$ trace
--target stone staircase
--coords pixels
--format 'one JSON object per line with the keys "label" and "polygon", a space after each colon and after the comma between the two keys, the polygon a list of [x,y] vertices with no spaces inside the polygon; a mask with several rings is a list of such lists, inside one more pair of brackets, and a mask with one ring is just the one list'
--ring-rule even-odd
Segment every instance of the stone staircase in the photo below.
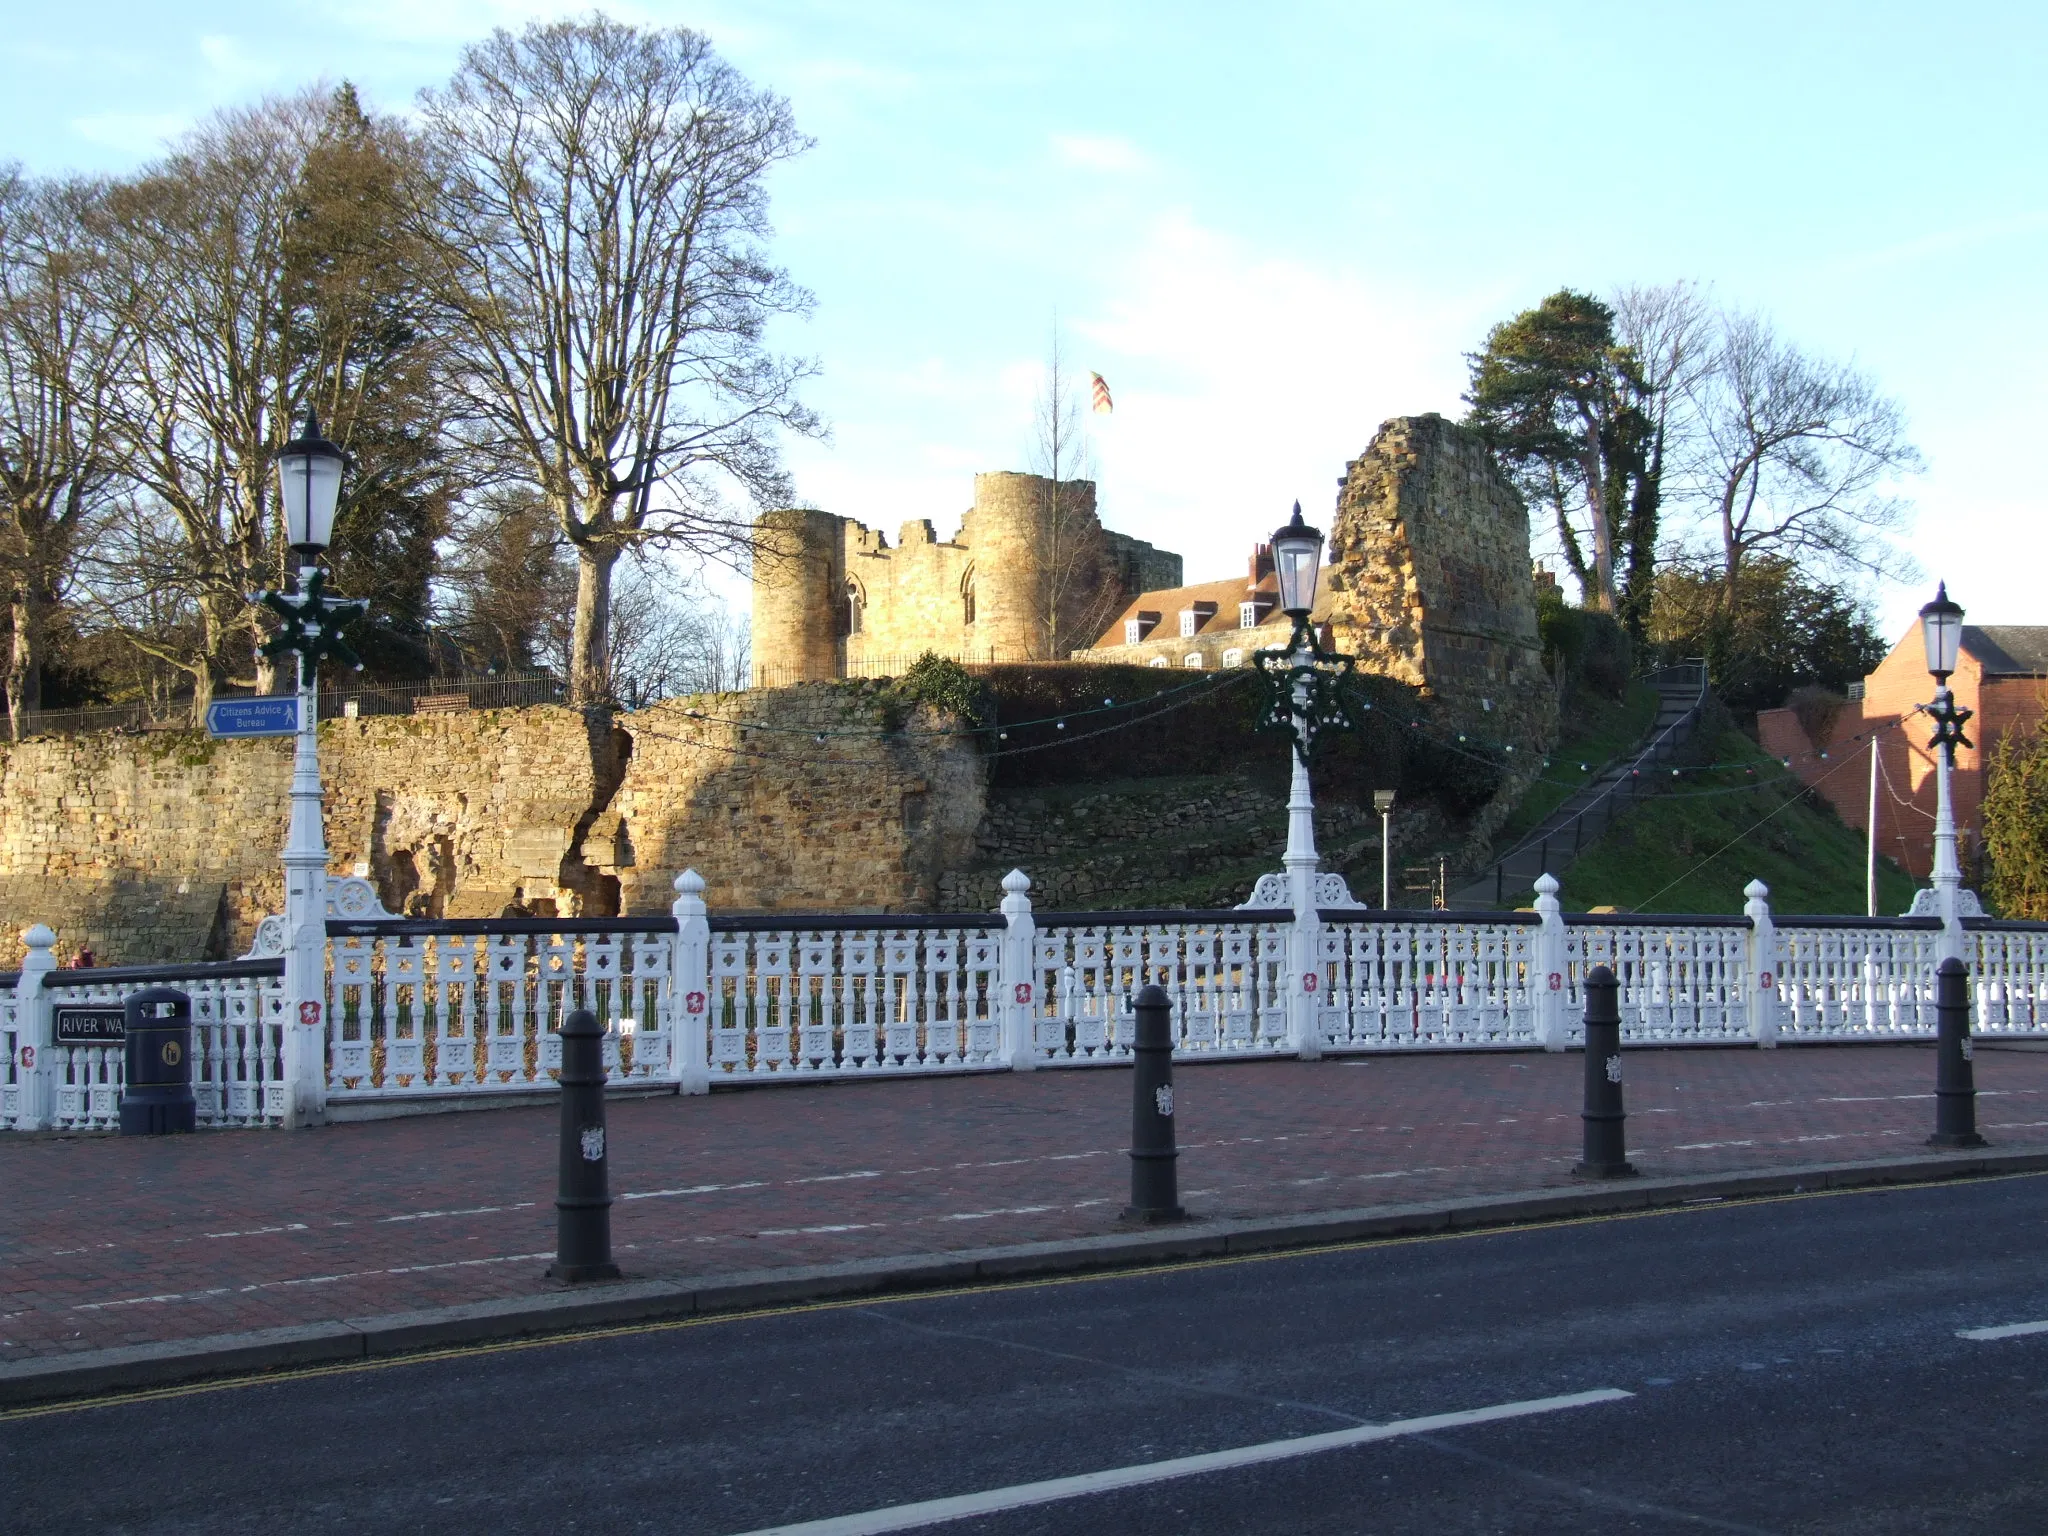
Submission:
{"label": "stone staircase", "polygon": [[1646,678],[1661,696],[1657,717],[1633,754],[1617,760],[1471,880],[1451,893],[1447,902],[1452,909],[1471,910],[1524,906],[1533,901],[1532,885],[1541,873],[1559,874],[1644,792],[1651,768],[1670,759],[1691,740],[1707,697],[1705,663],[1694,661],[1663,668]]}

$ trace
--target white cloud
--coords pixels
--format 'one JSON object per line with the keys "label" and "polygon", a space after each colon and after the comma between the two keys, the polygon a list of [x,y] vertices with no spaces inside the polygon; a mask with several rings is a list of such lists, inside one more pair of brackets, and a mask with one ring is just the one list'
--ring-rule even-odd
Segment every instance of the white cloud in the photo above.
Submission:
{"label": "white cloud", "polygon": [[1154,163],[1151,157],[1126,138],[1108,135],[1054,135],[1051,142],[1055,154],[1061,163],[1078,168],[1111,174],[1131,174],[1151,169]]}
{"label": "white cloud", "polygon": [[1117,411],[1095,423],[1104,514],[1111,525],[1184,553],[1190,580],[1236,570],[1248,545],[1282,521],[1297,496],[1312,519],[1329,515],[1346,461],[1359,455],[1382,420],[1394,415],[1459,410],[1463,351],[1485,311],[1483,297],[1444,303],[1349,270],[1271,257],[1259,248],[1177,216],[1162,220],[1122,266],[1116,292],[1097,317],[1074,319],[1080,365],[1103,373],[1115,391]]}

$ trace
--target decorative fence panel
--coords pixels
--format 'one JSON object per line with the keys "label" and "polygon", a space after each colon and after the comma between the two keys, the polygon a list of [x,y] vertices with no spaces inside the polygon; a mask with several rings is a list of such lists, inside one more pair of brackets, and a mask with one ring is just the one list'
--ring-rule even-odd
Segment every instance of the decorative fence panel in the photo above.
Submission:
{"label": "decorative fence panel", "polygon": [[1176,1055],[1195,1060],[1264,1056],[1288,1049],[1284,985],[1291,914],[1230,910],[1205,912],[1042,913],[1029,952],[1030,1048],[1037,1064],[1065,1066],[1130,1060],[1133,1027],[1132,998],[1146,984],[1160,984],[1170,994]]}
{"label": "decorative fence panel", "polygon": [[1776,922],[1770,967],[1781,1041],[1932,1038],[1935,1032],[1933,981],[1942,934],[1938,919],[1840,920],[1789,918]]}
{"label": "decorative fence panel", "polygon": [[[82,1006],[120,1007],[129,995],[144,987],[169,986],[189,994],[192,1011],[191,1077],[199,1126],[240,1127],[275,1125],[282,1122],[283,995],[280,963],[259,961],[47,972],[41,983],[49,1007]],[[71,1130],[110,1130],[119,1124],[119,1103],[125,1080],[125,1045],[119,1042],[83,1044],[56,1042],[43,1047],[52,1081],[53,1128]],[[0,1029],[8,1046],[4,1107],[9,1125],[18,1111],[12,1104],[19,1076],[21,1002],[10,994],[0,1010]]]}
{"label": "decorative fence panel", "polygon": [[1317,938],[1315,979],[1325,1000],[1315,1011],[1323,1047],[1337,1051],[1532,1046],[1539,1043],[1535,1015],[1537,988],[1536,940],[1540,921],[1533,915],[1486,913],[1356,913],[1325,913]]}
{"label": "decorative fence panel", "polygon": [[711,1080],[936,1073],[1006,1066],[1001,1054],[1000,987],[1005,926],[1000,918],[970,913],[960,916],[713,920],[709,948],[709,1060]]}
{"label": "decorative fence panel", "polygon": [[11,1129],[17,1124],[21,1111],[22,1077],[21,1048],[24,1043],[24,1032],[21,1026],[18,992],[20,981],[19,973],[0,973],[0,1033],[0,1048],[4,1048],[4,1059],[0,1059],[0,1129]]}
{"label": "decorative fence panel", "polygon": [[1976,983],[1973,1033],[1990,1036],[2048,1036],[2048,925],[1986,921],[1966,924],[1966,945],[1963,959]]}
{"label": "decorative fence panel", "polygon": [[1623,1043],[1652,1044],[1742,1041],[1756,1038],[1748,997],[1750,922],[1742,918],[1635,919],[1590,914],[1565,917],[1563,985],[1567,1040],[1583,1043],[1584,980],[1595,965],[1609,966],[1619,982]]}
{"label": "decorative fence panel", "polygon": [[551,1085],[561,1066],[559,1023],[573,1009],[590,1008],[605,1025],[604,1063],[613,1084],[665,1081],[671,1076],[675,1035],[672,1001],[674,922],[660,919],[334,922],[329,924],[327,1094],[335,1100],[510,1092]]}

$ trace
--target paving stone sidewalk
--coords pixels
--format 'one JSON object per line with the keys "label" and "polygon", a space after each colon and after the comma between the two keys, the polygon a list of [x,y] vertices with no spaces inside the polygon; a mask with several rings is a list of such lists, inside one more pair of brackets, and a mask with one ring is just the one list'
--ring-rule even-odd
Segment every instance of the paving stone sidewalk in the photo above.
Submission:
{"label": "paving stone sidewalk", "polygon": [[[348,1124],[300,1133],[227,1131],[172,1138],[0,1136],[0,1361],[549,1293],[557,1112],[550,1106]],[[629,1276],[703,1275],[1091,1236],[1114,1231],[1128,1188],[1129,1073],[1102,1069],[782,1086],[617,1102],[609,1110],[615,1253]],[[1567,1186],[1579,1144],[1580,1055],[1484,1054],[1181,1066],[1175,1080],[1182,1197],[1197,1216],[1250,1218]],[[1628,1054],[1630,1154],[1645,1174],[1707,1173],[1920,1154],[1933,1119],[1934,1052],[1923,1045],[1642,1051]],[[1983,1048],[1976,1056],[1980,1127],[1997,1148],[2048,1147],[2048,1052]]]}

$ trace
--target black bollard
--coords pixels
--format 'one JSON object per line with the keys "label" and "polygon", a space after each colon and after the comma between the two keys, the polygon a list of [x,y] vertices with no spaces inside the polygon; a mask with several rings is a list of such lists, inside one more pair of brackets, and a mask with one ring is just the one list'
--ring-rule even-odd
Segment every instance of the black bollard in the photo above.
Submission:
{"label": "black bollard", "polygon": [[1614,1178],[1632,1176],[1638,1171],[1626,1159],[1618,981],[1609,966],[1595,966],[1586,979],[1584,1103],[1583,1108],[1583,1158],[1572,1170],[1581,1178]]}
{"label": "black bollard", "polygon": [[1150,1223],[1182,1220],[1186,1213],[1178,1202],[1172,1064],[1171,1002],[1166,991],[1155,983],[1142,987],[1134,1002],[1135,1025],[1131,1170],[1131,1203],[1122,1214],[1124,1220]]}
{"label": "black bollard", "polygon": [[562,1049],[558,1197],[558,1242],[556,1259],[547,1272],[551,1277],[570,1282],[618,1278],[620,1273],[610,1254],[608,1163],[605,1121],[605,1076],[602,1053],[603,1030],[594,1012],[578,1008],[568,1013],[560,1026]]}
{"label": "black bollard", "polygon": [[1973,1055],[1969,1026],[1968,973],[1962,962],[1953,956],[1941,961],[1937,970],[1936,999],[1937,1029],[1937,1125],[1927,1144],[1935,1147],[1967,1148],[1988,1145],[1975,1126]]}

